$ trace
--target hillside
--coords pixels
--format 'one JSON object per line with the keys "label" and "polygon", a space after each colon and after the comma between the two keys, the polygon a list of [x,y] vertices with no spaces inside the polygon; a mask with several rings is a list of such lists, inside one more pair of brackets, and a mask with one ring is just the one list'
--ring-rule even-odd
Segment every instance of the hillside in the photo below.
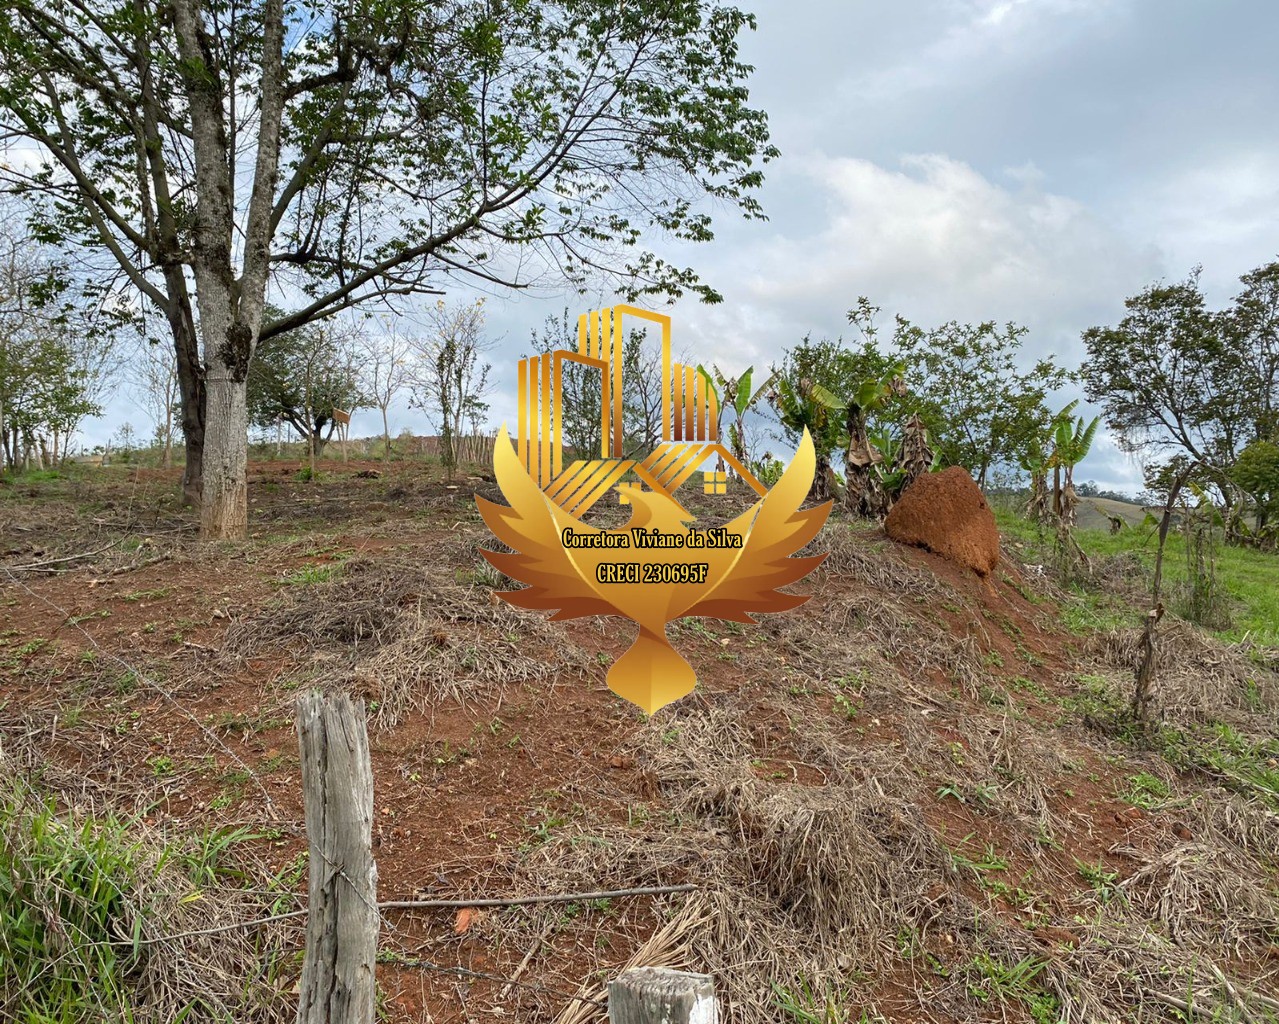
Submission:
{"label": "hillside", "polygon": [[[250,541],[198,548],[190,514],[174,507],[174,476],[122,467],[0,483],[0,772],[0,818],[15,884],[0,880],[0,1018],[41,999],[107,1017],[121,1001],[140,1007],[139,1019],[167,1019],[191,1003],[190,1020],[292,1020],[301,918],[211,934],[190,934],[299,908],[306,872],[292,701],[307,686],[343,688],[367,700],[375,775],[375,842],[381,899],[472,898],[693,883],[693,892],[486,911],[387,911],[378,973],[388,1021],[600,1021],[603,981],[629,963],[674,964],[714,973],[731,1021],[1279,1021],[1279,653],[1251,638],[1241,645],[1165,619],[1158,699],[1163,725],[1145,736],[1128,720],[1142,563],[1097,553],[1096,584],[1075,594],[1046,578],[1027,534],[1005,539],[1003,563],[986,582],[933,555],[891,543],[878,526],[832,519],[815,545],[830,556],[797,590],[813,596],[801,609],[750,626],[686,619],[669,631],[700,676],[696,693],[650,717],[610,693],[602,680],[635,628],[612,618],[553,623],[494,599],[503,582],[476,552],[492,542],[475,512],[472,490],[502,500],[479,475],[445,484],[419,465],[324,462],[321,483],[301,483],[298,462],[253,464]],[[62,920],[96,907],[74,956],[38,927],[41,888],[65,893]],[[733,494],[694,507],[710,520],[742,506]],[[85,847],[109,882],[82,886]],[[104,966],[97,941],[128,951]]]}

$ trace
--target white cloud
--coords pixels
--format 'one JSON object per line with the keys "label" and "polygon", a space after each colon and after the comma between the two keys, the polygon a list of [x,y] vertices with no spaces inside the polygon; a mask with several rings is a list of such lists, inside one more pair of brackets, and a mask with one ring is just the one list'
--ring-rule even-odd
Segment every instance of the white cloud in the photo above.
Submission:
{"label": "white cloud", "polygon": [[792,323],[800,309],[833,334],[844,321],[842,314],[860,294],[921,324],[946,320],[1015,320],[1042,332],[1076,334],[1120,297],[1141,287],[1162,270],[1153,252],[1136,250],[1074,199],[1045,192],[1028,182],[1015,191],[996,184],[963,163],[935,153],[905,157],[897,171],[860,159],[817,157],[808,161],[809,174],[828,213],[825,227],[811,237],[772,237],[735,256],[727,277],[736,284],[725,292],[730,305],[743,304],[756,313],[737,313],[750,349],[766,347],[759,327]]}
{"label": "white cloud", "polygon": [[1248,148],[1215,156],[1156,177],[1146,189],[1127,197],[1116,214],[1130,235],[1149,237],[1157,245],[1175,277],[1182,277],[1195,263],[1204,265],[1203,282],[1212,305],[1223,305],[1238,289],[1238,275],[1279,257],[1279,149]]}

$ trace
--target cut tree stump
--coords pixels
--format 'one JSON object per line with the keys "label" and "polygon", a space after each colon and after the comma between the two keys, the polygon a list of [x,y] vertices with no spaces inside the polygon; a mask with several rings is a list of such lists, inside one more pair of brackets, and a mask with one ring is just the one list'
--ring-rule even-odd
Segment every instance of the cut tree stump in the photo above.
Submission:
{"label": "cut tree stump", "polygon": [[373,782],[363,702],[354,705],[347,695],[325,695],[315,691],[299,698],[296,715],[300,750],[305,822],[309,848],[309,897],[305,955],[301,979],[298,1024],[373,1024],[376,1004],[375,969],[379,923],[376,894],[376,866],[372,853]]}
{"label": "cut tree stump", "polygon": [[645,967],[626,971],[608,984],[608,1011],[611,1024],[719,1024],[712,976],[661,968]]}

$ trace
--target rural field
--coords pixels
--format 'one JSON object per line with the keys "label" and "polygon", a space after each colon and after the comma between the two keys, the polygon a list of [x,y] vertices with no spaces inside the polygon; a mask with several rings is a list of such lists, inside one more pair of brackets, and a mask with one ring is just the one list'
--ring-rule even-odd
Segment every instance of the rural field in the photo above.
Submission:
{"label": "rural field", "polygon": [[[290,1020],[296,1015],[307,872],[294,703],[309,688],[344,691],[366,702],[375,781],[374,845],[380,901],[461,901],[462,906],[383,910],[377,973],[382,1020],[393,1021],[603,1021],[604,983],[628,965],[668,965],[712,973],[731,1022],[980,1021],[1279,1021],[1279,556],[1228,550],[1219,565],[1231,622],[1210,633],[1169,614],[1158,628],[1157,725],[1140,730],[1128,714],[1153,541],[1138,522],[1115,534],[1079,530],[1091,571],[1067,586],[1051,572],[1051,536],[1001,508],[1002,562],[986,580],[836,511],[813,546],[829,557],[795,590],[813,595],[800,609],[746,626],[705,619],[676,622],[669,633],[699,673],[695,693],[649,717],[606,689],[606,668],[633,640],[633,624],[596,617],[555,624],[497,599],[504,581],[476,552],[495,543],[476,513],[475,492],[503,501],[486,470],[463,470],[448,484],[433,463],[325,460],[311,482],[297,460],[251,462],[248,540],[197,544],[198,514],[178,506],[178,472],[120,466],[19,474],[0,481],[0,949],[24,974],[0,1010],[10,1020]],[[683,892],[509,907],[466,907],[466,900],[688,885]],[[741,509],[734,493],[693,504],[709,521]],[[1173,539],[1167,554],[1171,613],[1185,555]]]}

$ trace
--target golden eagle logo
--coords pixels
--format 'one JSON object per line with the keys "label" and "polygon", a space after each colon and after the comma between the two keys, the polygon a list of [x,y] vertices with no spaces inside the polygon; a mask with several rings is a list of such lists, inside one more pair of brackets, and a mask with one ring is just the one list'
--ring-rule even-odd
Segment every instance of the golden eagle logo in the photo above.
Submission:
{"label": "golden eagle logo", "polygon": [[[500,594],[514,606],[554,612],[553,621],[593,615],[620,615],[639,624],[639,637],[607,673],[610,689],[650,713],[690,693],[697,682],[693,668],[668,642],[664,628],[674,619],[692,615],[754,623],[753,613],[790,611],[808,598],[778,591],[808,574],[825,556],[792,557],[815,537],[827,519],[832,503],[802,511],[815,471],[815,452],[807,430],[793,460],[770,492],[719,441],[719,400],[707,373],[671,360],[671,318],[625,304],[580,316],[577,351],[561,349],[520,360],[518,378],[519,410],[517,443],[502,428],[494,448],[494,473],[509,507],[476,496],[479,510],[488,527],[511,552],[481,551],[492,566],[528,588]],[[645,459],[623,457],[623,319],[628,316],[662,327],[662,441]],[[600,457],[561,466],[562,373],[566,362],[601,375]],[[673,495],[713,455],[719,470],[705,473],[707,493],[725,492],[728,466],[761,497],[750,509],[723,527],[699,531],[694,518]],[[588,526],[581,518],[599,499],[613,489],[633,510],[629,521],[618,530]],[[638,483],[620,483],[628,475]]]}
{"label": "golden eagle logo", "polygon": [[[629,522],[619,530],[598,530],[567,514],[544,494],[519,460],[504,428],[496,441],[494,460],[496,479],[510,506],[476,498],[482,517],[495,536],[515,552],[481,551],[492,566],[528,588],[499,594],[511,604],[528,609],[553,610],[552,621],[594,615],[620,615],[639,624],[639,635],[628,651],[610,667],[607,680],[611,690],[651,713],[691,692],[697,680],[691,665],[670,645],[665,633],[666,623],[685,616],[701,616],[753,623],[752,614],[789,611],[808,599],[777,590],[807,575],[825,556],[791,557],[817,535],[829,514],[831,503],[801,511],[813,478],[815,455],[807,431],[796,455],[776,485],[750,509],[718,531],[706,531],[705,540],[718,546],[687,546],[691,516],[668,494],[623,483],[618,489],[634,508]],[[684,538],[684,546],[635,546],[639,530],[649,539]]]}

